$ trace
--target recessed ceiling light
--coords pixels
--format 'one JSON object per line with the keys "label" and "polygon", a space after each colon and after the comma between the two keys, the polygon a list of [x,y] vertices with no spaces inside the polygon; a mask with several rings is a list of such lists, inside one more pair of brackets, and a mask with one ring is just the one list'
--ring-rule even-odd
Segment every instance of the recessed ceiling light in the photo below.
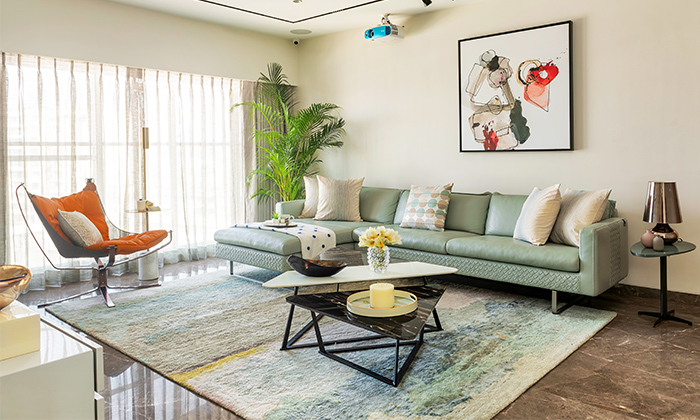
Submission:
{"label": "recessed ceiling light", "polygon": [[312,31],[307,29],[294,29],[289,32],[296,35],[307,35],[312,33]]}
{"label": "recessed ceiling light", "polygon": [[295,3],[300,3],[303,1],[301,0],[292,0],[294,4]]}

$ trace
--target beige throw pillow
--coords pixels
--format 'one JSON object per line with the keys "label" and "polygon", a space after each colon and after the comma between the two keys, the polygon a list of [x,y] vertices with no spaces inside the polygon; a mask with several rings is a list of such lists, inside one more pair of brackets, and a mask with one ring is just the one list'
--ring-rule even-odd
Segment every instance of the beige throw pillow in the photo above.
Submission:
{"label": "beige throw pillow", "polygon": [[79,212],[66,212],[58,209],[58,220],[61,229],[71,241],[74,244],[80,247],[85,248],[89,246],[103,241],[102,235],[94,224],[83,214]]}
{"label": "beige throw pillow", "polygon": [[412,185],[407,201],[402,221],[400,226],[404,228],[411,228],[424,229],[442,232],[444,230],[447,211],[449,205],[453,183],[440,186],[433,186],[425,187],[416,185]]}
{"label": "beige throw pillow", "polygon": [[528,242],[534,245],[542,245],[546,243],[549,237],[558,215],[561,203],[561,196],[559,190],[560,183],[541,190],[535,187],[523,205],[520,215],[517,220],[513,236],[514,238]]}
{"label": "beige throw pillow", "polygon": [[306,197],[301,215],[298,217],[303,218],[312,218],[316,216],[318,204],[319,191],[318,180],[316,176],[310,177],[304,176],[305,190]]}
{"label": "beige throw pillow", "polygon": [[551,234],[551,240],[554,242],[578,247],[580,244],[580,230],[584,227],[600,221],[607,206],[608,200],[611,190],[586,191],[582,191],[567,189],[563,195],[561,201],[561,209]]}
{"label": "beige throw pillow", "polygon": [[359,179],[349,180],[336,180],[323,177],[324,176],[317,176],[318,182],[318,208],[314,220],[333,220],[359,222],[363,220],[360,217],[359,194],[365,177]]}

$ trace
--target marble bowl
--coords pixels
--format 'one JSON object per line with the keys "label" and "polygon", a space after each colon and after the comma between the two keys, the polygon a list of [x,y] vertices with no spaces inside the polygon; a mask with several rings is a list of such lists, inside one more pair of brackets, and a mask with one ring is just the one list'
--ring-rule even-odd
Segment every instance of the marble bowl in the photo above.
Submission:
{"label": "marble bowl", "polygon": [[31,279],[31,274],[30,270],[22,266],[16,265],[0,265],[0,309],[2,309],[10,304],[19,296],[29,283]]}
{"label": "marble bowl", "polygon": [[304,275],[314,277],[325,277],[334,275],[340,271],[348,265],[346,262],[326,260],[309,259],[305,259],[292,255],[290,255],[287,259],[288,264],[297,272]]}

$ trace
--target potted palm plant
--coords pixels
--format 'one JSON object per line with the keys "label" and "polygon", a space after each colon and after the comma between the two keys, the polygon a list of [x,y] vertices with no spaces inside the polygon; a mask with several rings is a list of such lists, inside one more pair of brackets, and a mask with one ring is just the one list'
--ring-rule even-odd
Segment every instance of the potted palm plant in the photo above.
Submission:
{"label": "potted palm plant", "polygon": [[256,122],[252,140],[255,141],[259,166],[248,175],[249,183],[253,177],[257,177],[257,189],[251,198],[286,201],[304,198],[304,184],[303,177],[317,174],[317,164],[321,162],[317,152],[326,148],[340,147],[344,144],[340,137],[344,134],[345,121],[336,114],[339,106],[328,103],[316,103],[296,111],[295,88],[290,84],[279,63],[270,63],[267,75],[261,73],[256,94],[256,100],[235,105],[250,107],[251,117]]}

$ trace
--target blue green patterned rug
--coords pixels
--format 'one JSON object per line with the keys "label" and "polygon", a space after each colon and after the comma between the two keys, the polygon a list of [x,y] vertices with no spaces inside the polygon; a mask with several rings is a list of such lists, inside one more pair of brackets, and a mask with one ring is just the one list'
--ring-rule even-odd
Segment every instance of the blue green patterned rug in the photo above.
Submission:
{"label": "blue green patterned rug", "polygon": [[[314,348],[279,351],[281,338],[289,307],[284,300],[289,291],[264,289],[259,283],[232,277],[225,270],[167,282],[161,288],[136,290],[111,295],[117,307],[108,310],[100,297],[65,302],[46,308],[49,312],[188,388],[248,419],[410,419],[453,418],[488,419],[498,413],[612,320],[616,313],[575,306],[560,315],[551,315],[549,301],[450,284],[438,307],[444,331],[427,334],[424,345],[400,385],[394,388],[322,356]],[[354,361],[388,375],[394,349],[382,349],[353,353]],[[359,333],[355,328],[334,320],[323,323],[324,338]],[[247,267],[246,276],[266,280],[277,273]],[[295,328],[310,320],[306,311],[296,311]]]}

